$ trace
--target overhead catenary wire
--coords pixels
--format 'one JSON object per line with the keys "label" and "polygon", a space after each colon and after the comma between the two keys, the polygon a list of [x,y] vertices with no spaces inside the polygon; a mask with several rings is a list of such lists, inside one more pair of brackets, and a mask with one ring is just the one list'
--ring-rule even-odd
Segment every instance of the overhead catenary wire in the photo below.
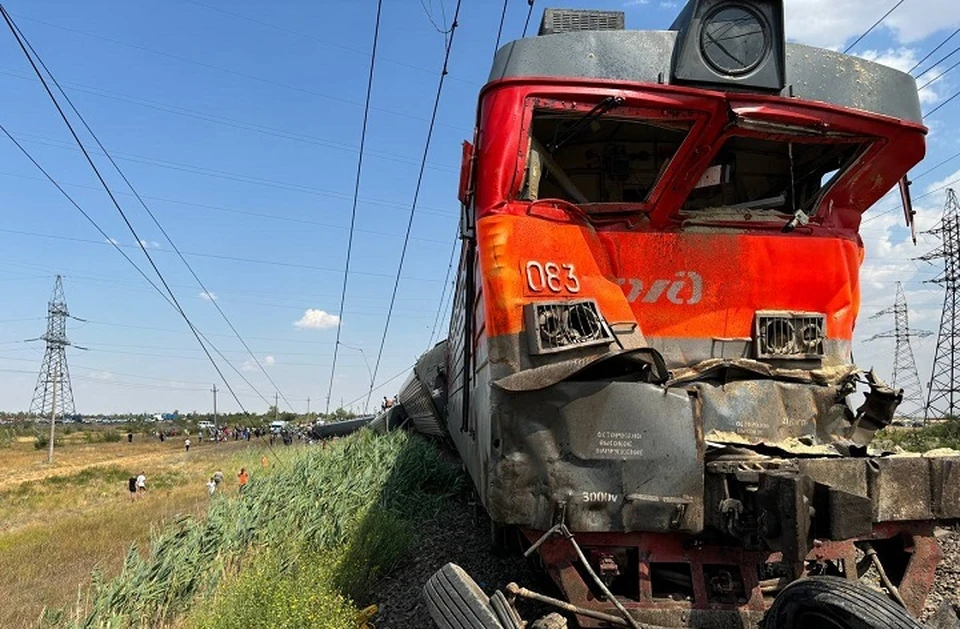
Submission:
{"label": "overhead catenary wire", "polygon": [[873,24],[851,44],[842,52],[846,54],[879,25],[902,4],[906,0],[898,0],[898,2]]}
{"label": "overhead catenary wire", "polygon": [[960,45],[933,63],[922,72],[916,75],[915,78],[918,79],[926,74],[935,68],[941,63],[945,61],[951,57],[960,50]]}
{"label": "overhead catenary wire", "polygon": [[453,288],[449,286],[456,252],[460,243],[459,239],[455,238],[451,251],[441,294],[436,314],[427,347],[431,347],[438,329],[448,288],[450,288],[452,293]]}
{"label": "overhead catenary wire", "polygon": [[[155,290],[169,304],[176,309],[175,305],[167,295],[146,273],[117,243],[110,239],[102,228],[65,190],[9,132],[0,122],[0,132],[7,136],[11,141],[60,192],[74,208],[78,210],[85,219],[106,239],[105,243],[113,246]],[[188,320],[191,332],[195,335],[199,334],[202,339],[237,373],[240,378],[267,403],[266,399],[246,378],[201,331],[193,326]],[[201,341],[201,347],[210,359],[206,349]],[[87,319],[85,323],[98,323]]]}
{"label": "overhead catenary wire", "polygon": [[922,116],[924,120],[931,116],[960,95],[960,91],[957,91],[949,97],[943,101],[936,107]]}
{"label": "overhead catenary wire", "polygon": [[927,87],[941,78],[959,65],[960,65],[960,61],[958,61],[936,76],[932,79],[929,80],[918,88],[919,91]]}
{"label": "overhead catenary wire", "polygon": [[494,50],[494,56],[499,48],[502,35],[503,28],[509,0],[504,0],[502,7]]}
{"label": "overhead catenary wire", "polygon": [[189,327],[207,355],[212,365],[237,404],[243,409],[244,407],[203,342],[199,333],[179,303],[156,264],[131,223],[89,154],[53,93],[29,52],[18,30],[4,6],[0,4],[0,13],[3,17],[28,61],[33,68],[62,119],[87,160],[111,201],[120,214],[124,222],[135,238],[153,270],[164,285],[176,308]]}
{"label": "overhead catenary wire", "polygon": [[[347,200],[352,196],[348,193],[335,190],[317,188],[296,183],[275,180],[177,162],[124,153],[114,152],[124,160],[170,170],[200,175],[206,177],[250,184],[275,189],[290,191],[308,195]],[[363,198],[364,202],[372,205],[405,209],[406,205],[391,200]],[[50,141],[45,138],[30,141],[63,149],[76,149],[73,145]],[[425,213],[448,217],[452,213],[424,205],[420,210]],[[28,134],[20,134],[24,137],[29,137]]]}
{"label": "overhead catenary wire", "polygon": [[[132,44],[81,30],[23,16],[17,16],[21,19],[90,38],[108,42],[120,46],[149,53],[161,57],[192,65],[255,82],[275,88],[280,88],[317,97],[350,106],[357,106],[362,103],[349,99],[321,92],[297,85],[283,82],[212,64],[135,44]],[[374,110],[381,111],[402,118],[420,121],[425,120],[413,115],[385,108],[373,107]]]}
{"label": "overhead catenary wire", "polygon": [[203,292],[210,297],[208,301],[212,304],[257,366],[290,409],[294,410],[292,405],[274,381],[255,354],[251,351],[247,343],[209,290],[199,277],[192,266],[186,259],[169,234],[159,221],[140,194],[117,163],[58,82],[56,78],[20,30],[16,28],[18,33],[33,56],[50,79],[78,119],[121,178],[162,234]]}
{"label": "overhead catenary wire", "polygon": [[527,0],[528,4],[528,9],[524,24],[524,27],[522,33],[522,37],[526,37],[532,13],[534,6],[535,0]]}
{"label": "overhead catenary wire", "polygon": [[341,335],[345,301],[350,269],[351,258],[354,236],[365,146],[372,90],[375,73],[376,55],[379,35],[382,4],[382,0],[378,0],[375,19],[372,47],[361,128],[359,148],[349,229],[337,322],[336,336],[326,403],[325,413],[330,413],[330,403],[335,376]]}
{"label": "overhead catenary wire", "polygon": [[415,215],[431,141],[436,122],[441,97],[445,80],[448,73],[448,66],[456,32],[462,0],[458,0],[455,9],[451,24],[449,37],[446,44],[444,57],[427,133],[418,176],[402,247],[395,280],[382,336],[367,398],[367,405],[374,389],[374,385],[381,361],[398,289]]}
{"label": "overhead catenary wire", "polygon": [[942,47],[947,43],[958,33],[960,33],[960,28],[958,28],[949,35],[939,44],[929,52],[912,67],[907,72],[911,74],[924,62],[928,59]]}

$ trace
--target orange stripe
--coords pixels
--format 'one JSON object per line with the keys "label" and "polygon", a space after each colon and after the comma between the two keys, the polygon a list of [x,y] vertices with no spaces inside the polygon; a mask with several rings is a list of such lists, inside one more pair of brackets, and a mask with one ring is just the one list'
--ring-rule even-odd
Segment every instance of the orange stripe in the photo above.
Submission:
{"label": "orange stripe", "polygon": [[488,335],[515,334],[523,329],[523,304],[537,300],[595,298],[608,321],[638,321],[645,335],[700,338],[750,337],[756,310],[786,310],[820,312],[827,314],[827,336],[836,339],[851,340],[859,303],[858,269],[862,261],[862,246],[846,238],[796,235],[725,233],[664,233],[609,231],[597,233],[591,227],[528,216],[498,214],[479,219],[477,228]]}

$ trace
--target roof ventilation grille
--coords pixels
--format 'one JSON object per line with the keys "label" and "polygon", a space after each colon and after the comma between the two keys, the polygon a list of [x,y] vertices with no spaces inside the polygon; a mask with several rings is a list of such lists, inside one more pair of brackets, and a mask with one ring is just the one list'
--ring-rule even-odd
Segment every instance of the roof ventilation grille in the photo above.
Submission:
{"label": "roof ventilation grille", "polygon": [[545,35],[568,32],[583,31],[624,30],[625,26],[624,12],[616,11],[583,10],[567,9],[545,9],[543,15],[538,35]]}

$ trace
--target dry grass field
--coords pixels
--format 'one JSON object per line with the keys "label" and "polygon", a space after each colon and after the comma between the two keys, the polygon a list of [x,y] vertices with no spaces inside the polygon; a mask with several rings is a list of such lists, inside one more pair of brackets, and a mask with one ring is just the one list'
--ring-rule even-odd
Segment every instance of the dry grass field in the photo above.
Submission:
{"label": "dry grass field", "polygon": [[[163,442],[137,434],[133,443],[88,443],[82,433],[72,433],[56,451],[54,465],[47,465],[47,451],[34,449],[33,439],[22,438],[0,449],[0,567],[0,628],[36,627],[45,608],[56,609],[72,606],[88,585],[93,570],[102,571],[106,577],[116,575],[132,542],[145,547],[152,529],[178,514],[196,514],[206,511],[208,500],[205,484],[214,471],[221,470],[225,475],[224,491],[236,491],[236,474],[242,465],[256,474],[263,453],[258,442],[197,443],[195,438],[189,452],[185,454],[182,439],[173,438]],[[145,472],[148,490],[144,498],[131,502],[127,484],[129,476]]]}

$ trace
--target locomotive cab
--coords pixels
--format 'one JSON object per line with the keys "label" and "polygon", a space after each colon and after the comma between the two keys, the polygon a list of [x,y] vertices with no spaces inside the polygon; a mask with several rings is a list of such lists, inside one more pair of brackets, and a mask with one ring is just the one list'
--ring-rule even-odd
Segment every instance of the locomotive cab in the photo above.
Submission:
{"label": "locomotive cab", "polygon": [[[465,144],[461,188],[463,242],[449,336],[407,382],[400,401],[446,427],[493,522],[520,527],[530,544],[560,522],[580,540],[589,563],[631,613],[647,622],[703,627],[735,617],[754,623],[784,584],[809,574],[833,574],[856,580],[858,555],[869,542],[896,568],[900,593],[911,611],[922,609],[938,556],[931,523],[960,516],[960,458],[877,457],[867,449],[875,431],[890,422],[900,394],[854,365],[851,346],[859,304],[859,268],[865,252],[858,231],[862,216],[924,156],[924,134],[915,82],[909,75],[876,63],[784,41],[782,1],[691,0],[669,31],[622,31],[622,17],[601,12],[546,11],[539,36],[511,42],[499,51],[480,97],[475,142]],[[611,607],[565,540],[552,538],[537,549],[568,601],[598,610]],[[862,406],[850,401],[858,386],[868,389]]]}

